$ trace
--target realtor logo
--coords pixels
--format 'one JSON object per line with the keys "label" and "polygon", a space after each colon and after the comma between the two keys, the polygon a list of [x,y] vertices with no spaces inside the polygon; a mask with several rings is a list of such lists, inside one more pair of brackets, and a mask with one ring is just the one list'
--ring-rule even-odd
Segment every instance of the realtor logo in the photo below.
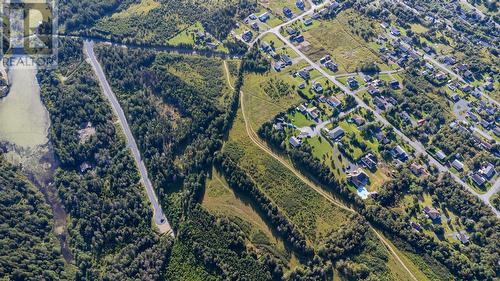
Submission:
{"label": "realtor logo", "polygon": [[55,36],[57,32],[57,8],[55,0],[1,0],[0,11],[1,31],[2,39],[0,42],[0,51],[4,60],[4,64],[10,67],[26,67],[49,68],[56,66],[57,54],[57,37]]}

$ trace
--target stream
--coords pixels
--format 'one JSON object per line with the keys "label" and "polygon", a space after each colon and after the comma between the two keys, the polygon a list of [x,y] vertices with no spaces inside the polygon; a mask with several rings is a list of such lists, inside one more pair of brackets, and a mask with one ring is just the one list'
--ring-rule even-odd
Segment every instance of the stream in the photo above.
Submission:
{"label": "stream", "polygon": [[16,166],[21,167],[23,172],[28,178],[43,194],[46,201],[50,206],[54,217],[54,232],[61,245],[61,252],[66,262],[71,262],[72,256],[66,241],[66,223],[67,215],[57,195],[57,191],[53,185],[53,176],[57,163],[48,135],[50,124],[50,116],[40,97],[40,88],[37,78],[37,69],[33,67],[17,67],[8,69],[8,75],[10,87],[8,95],[0,100],[0,148],[4,153],[6,160]]}

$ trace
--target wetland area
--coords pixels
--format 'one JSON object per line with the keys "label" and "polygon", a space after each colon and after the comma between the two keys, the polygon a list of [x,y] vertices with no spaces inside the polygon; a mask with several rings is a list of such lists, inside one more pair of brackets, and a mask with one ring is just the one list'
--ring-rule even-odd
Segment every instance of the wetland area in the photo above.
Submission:
{"label": "wetland area", "polygon": [[51,207],[54,218],[54,232],[60,241],[62,254],[68,263],[71,259],[71,254],[66,244],[66,214],[58,198],[56,189],[52,186],[53,174],[57,165],[48,135],[50,126],[50,118],[49,113],[42,101],[40,93],[40,88],[37,77],[37,69],[33,67],[23,67],[17,66],[2,72],[8,75],[8,81],[10,88],[7,96],[0,99],[0,149],[7,160],[14,165],[20,167],[29,180],[42,192],[47,202]]}

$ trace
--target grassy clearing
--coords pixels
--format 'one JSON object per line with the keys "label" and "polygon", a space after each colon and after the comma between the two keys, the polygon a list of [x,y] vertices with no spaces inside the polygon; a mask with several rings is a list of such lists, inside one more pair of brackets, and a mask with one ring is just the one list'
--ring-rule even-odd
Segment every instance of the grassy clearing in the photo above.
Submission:
{"label": "grassy clearing", "polygon": [[233,190],[229,188],[224,179],[216,171],[212,171],[212,177],[206,181],[206,191],[201,205],[215,215],[227,217],[240,226],[249,239],[247,246],[254,248],[260,254],[264,254],[268,253],[274,256],[283,262],[283,264],[294,264],[292,254],[286,250],[285,246],[282,240],[272,232],[273,231],[263,219],[258,210],[248,198],[240,194],[235,194]]}
{"label": "grassy clearing", "polygon": [[415,33],[419,34],[424,33],[428,31],[428,28],[425,27],[419,24],[411,24],[411,30]]}
{"label": "grassy clearing", "polygon": [[251,116],[251,124],[256,130],[265,122],[271,119],[280,112],[285,111],[293,105],[299,104],[302,100],[297,94],[288,95],[279,99],[272,99],[264,92],[264,88],[271,78],[278,78],[289,84],[294,85],[300,84],[298,79],[293,78],[288,71],[292,72],[301,68],[301,65],[294,65],[281,72],[271,72],[266,75],[252,74],[246,76],[243,90],[247,99],[246,105]]}
{"label": "grassy clearing", "polygon": [[[332,231],[338,229],[346,219],[346,212],[335,206],[308,187],[279,162],[258,148],[247,136],[243,118],[240,109],[229,137],[229,141],[225,144],[224,149],[254,179],[263,192],[277,204],[282,211],[300,230],[306,237],[311,245],[318,247]],[[260,120],[258,108],[267,107],[266,103],[259,99],[254,99],[254,107],[247,106],[251,120],[255,117]],[[246,95],[246,104],[251,105],[248,101],[251,96]],[[252,124],[258,124],[262,122],[252,120]],[[279,109],[275,109],[273,115],[279,112]],[[260,106],[255,105],[258,101]],[[255,110],[250,113],[250,109]]]}
{"label": "grassy clearing", "polygon": [[[296,15],[297,15],[304,12],[297,8],[295,0],[259,0],[259,4],[260,4],[265,7],[270,9],[274,15],[282,19],[286,19],[283,13],[283,8],[287,7],[291,9],[295,16]],[[305,1],[306,7],[305,9],[307,10],[309,6],[309,2]]]}
{"label": "grassy clearing", "polygon": [[346,26],[351,15],[346,12],[341,12],[335,19],[327,21],[321,21],[316,28],[313,28],[303,34],[305,38],[311,44],[311,48],[304,52],[313,60],[317,60],[326,55],[330,54],[339,67],[339,73],[344,73],[355,72],[362,64],[373,62],[381,66],[381,68],[387,68],[376,54],[366,44],[362,38],[357,35],[350,32]]}
{"label": "grassy clearing", "polygon": [[133,15],[145,15],[149,13],[152,9],[159,8],[161,4],[159,1],[153,0],[142,0],[140,1],[142,2],[131,5],[125,10],[119,12],[112,15],[112,18],[125,18],[129,17]]}

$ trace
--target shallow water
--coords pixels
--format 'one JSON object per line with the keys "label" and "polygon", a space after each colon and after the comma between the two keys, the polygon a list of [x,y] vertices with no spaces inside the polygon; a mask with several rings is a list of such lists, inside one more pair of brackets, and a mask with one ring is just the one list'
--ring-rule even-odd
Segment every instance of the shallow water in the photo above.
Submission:
{"label": "shallow water", "polygon": [[5,150],[4,157],[14,165],[22,167],[22,170],[32,183],[36,185],[43,194],[47,203],[51,206],[54,219],[54,231],[60,242],[62,254],[67,263],[71,262],[72,256],[66,241],[66,222],[67,215],[57,195],[57,191],[52,184],[54,171],[57,165],[51,145],[48,138],[48,132],[50,125],[50,115],[40,98],[40,87],[36,77],[37,69],[25,67],[17,67],[8,70],[10,88],[8,96],[0,100],[0,149]]}
{"label": "shallow water", "polygon": [[11,86],[8,96],[0,100],[0,140],[9,142],[21,147],[34,147],[48,143],[47,133],[50,123],[48,112],[40,99],[40,90],[38,82],[36,78],[37,69],[29,68],[17,68],[10,69],[8,73]]}

